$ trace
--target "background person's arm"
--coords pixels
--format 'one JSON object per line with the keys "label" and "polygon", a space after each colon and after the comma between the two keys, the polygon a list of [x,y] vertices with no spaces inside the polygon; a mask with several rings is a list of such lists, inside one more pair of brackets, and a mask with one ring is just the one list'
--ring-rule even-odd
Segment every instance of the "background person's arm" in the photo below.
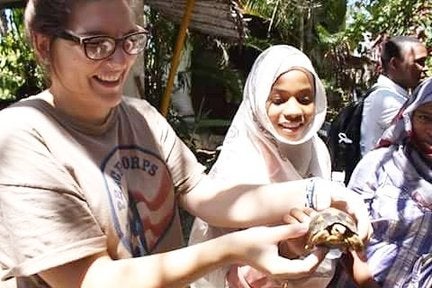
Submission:
{"label": "background person's arm", "polygon": [[380,288],[380,286],[373,278],[373,276],[369,268],[366,260],[364,255],[360,255],[355,252],[348,253],[350,254],[345,254],[342,260],[343,265],[345,270],[359,288]]}

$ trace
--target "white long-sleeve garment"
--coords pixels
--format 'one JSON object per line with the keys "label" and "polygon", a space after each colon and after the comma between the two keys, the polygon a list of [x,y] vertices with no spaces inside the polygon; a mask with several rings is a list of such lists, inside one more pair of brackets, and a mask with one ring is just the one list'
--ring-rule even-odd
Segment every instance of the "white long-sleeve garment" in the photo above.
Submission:
{"label": "white long-sleeve garment", "polygon": [[408,92],[403,88],[384,75],[380,75],[376,83],[379,88],[372,92],[365,100],[363,109],[361,127],[360,149],[362,156],[375,147],[379,139],[383,133],[390,125],[402,106],[408,98],[409,96]]}
{"label": "white long-sleeve garment", "polygon": [[[263,184],[286,181],[297,180],[317,176],[330,179],[331,169],[329,153],[323,141],[319,138],[317,133],[325,120],[327,105],[325,90],[308,57],[296,48],[285,45],[276,45],[264,51],[256,60],[250,72],[244,88],[243,100],[234,118],[223,143],[222,149],[217,161],[210,172],[210,176],[225,183],[240,184]],[[269,119],[266,110],[266,102],[273,84],[281,74],[296,68],[309,71],[313,76],[315,92],[315,116],[302,138],[296,141],[289,141],[278,134]],[[190,244],[198,243],[226,233],[224,229],[212,227],[198,218],[194,224],[190,237]],[[208,275],[191,286],[195,288],[212,287],[218,288],[227,287],[224,277],[229,267],[225,267]],[[309,280],[302,284],[296,281],[295,287],[325,287],[329,280],[331,268],[327,267],[325,273]],[[252,287],[245,283],[242,287]],[[246,270],[242,267],[239,272]]]}

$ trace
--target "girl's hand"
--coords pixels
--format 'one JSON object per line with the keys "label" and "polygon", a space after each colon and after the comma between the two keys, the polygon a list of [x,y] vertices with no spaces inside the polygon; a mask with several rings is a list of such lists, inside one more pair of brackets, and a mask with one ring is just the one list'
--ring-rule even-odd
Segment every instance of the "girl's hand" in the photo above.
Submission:
{"label": "girl's hand", "polygon": [[353,191],[347,188],[341,183],[323,179],[316,177],[310,179],[307,191],[306,201],[306,205],[317,210],[322,210],[331,206],[346,212],[352,216],[357,222],[357,232],[364,243],[368,243],[373,231],[372,226],[369,219],[369,215],[367,207],[360,195]]}
{"label": "girl's hand", "polygon": [[[306,234],[296,238],[288,239],[279,243],[279,253],[283,256],[292,259],[294,259],[305,255],[305,244],[307,240]],[[283,219],[285,223],[290,224],[298,224],[300,223],[304,225],[309,225],[311,219],[316,213],[315,209],[310,208],[306,207],[303,209],[299,209],[295,208],[290,211],[290,214],[285,215]]]}

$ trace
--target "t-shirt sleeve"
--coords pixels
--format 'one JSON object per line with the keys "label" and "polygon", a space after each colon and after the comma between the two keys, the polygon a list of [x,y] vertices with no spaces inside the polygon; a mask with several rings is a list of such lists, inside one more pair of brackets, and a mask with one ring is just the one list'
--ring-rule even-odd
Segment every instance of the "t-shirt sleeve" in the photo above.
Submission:
{"label": "t-shirt sleeve", "polygon": [[204,175],[206,167],[199,163],[194,154],[177,134],[168,122],[155,108],[145,101],[141,101],[140,108],[148,124],[150,130],[152,131],[156,141],[160,147],[159,148],[172,177],[176,193],[181,194],[188,193],[191,189],[197,185]]}
{"label": "t-shirt sleeve", "polygon": [[0,264],[6,271],[4,278],[15,276],[30,276],[45,270],[65,264],[102,251],[106,250],[106,239],[90,210],[84,198],[67,167],[63,167],[50,153],[44,142],[43,138],[33,129],[23,129],[4,126],[0,130]]}
{"label": "t-shirt sleeve", "polygon": [[195,156],[192,152],[180,138],[176,134],[169,124],[165,127],[163,136],[164,144],[163,149],[167,165],[171,173],[176,191],[176,192],[181,194],[188,193],[191,189],[197,185],[204,175],[205,167],[199,163]]}

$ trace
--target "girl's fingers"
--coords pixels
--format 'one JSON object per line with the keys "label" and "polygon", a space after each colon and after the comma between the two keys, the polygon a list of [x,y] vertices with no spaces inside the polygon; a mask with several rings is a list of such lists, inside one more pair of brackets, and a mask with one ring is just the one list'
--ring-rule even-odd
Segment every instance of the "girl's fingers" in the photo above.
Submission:
{"label": "girl's fingers", "polygon": [[[290,215],[296,219],[297,219],[298,222],[302,223],[309,224],[310,220],[310,218],[309,214],[308,214],[304,211],[306,210],[295,208],[290,211]],[[311,213],[309,210],[308,213]]]}
{"label": "girl's fingers", "polygon": [[283,218],[284,223],[289,224],[291,224],[300,223],[297,218],[294,217],[288,214],[286,214]]}

